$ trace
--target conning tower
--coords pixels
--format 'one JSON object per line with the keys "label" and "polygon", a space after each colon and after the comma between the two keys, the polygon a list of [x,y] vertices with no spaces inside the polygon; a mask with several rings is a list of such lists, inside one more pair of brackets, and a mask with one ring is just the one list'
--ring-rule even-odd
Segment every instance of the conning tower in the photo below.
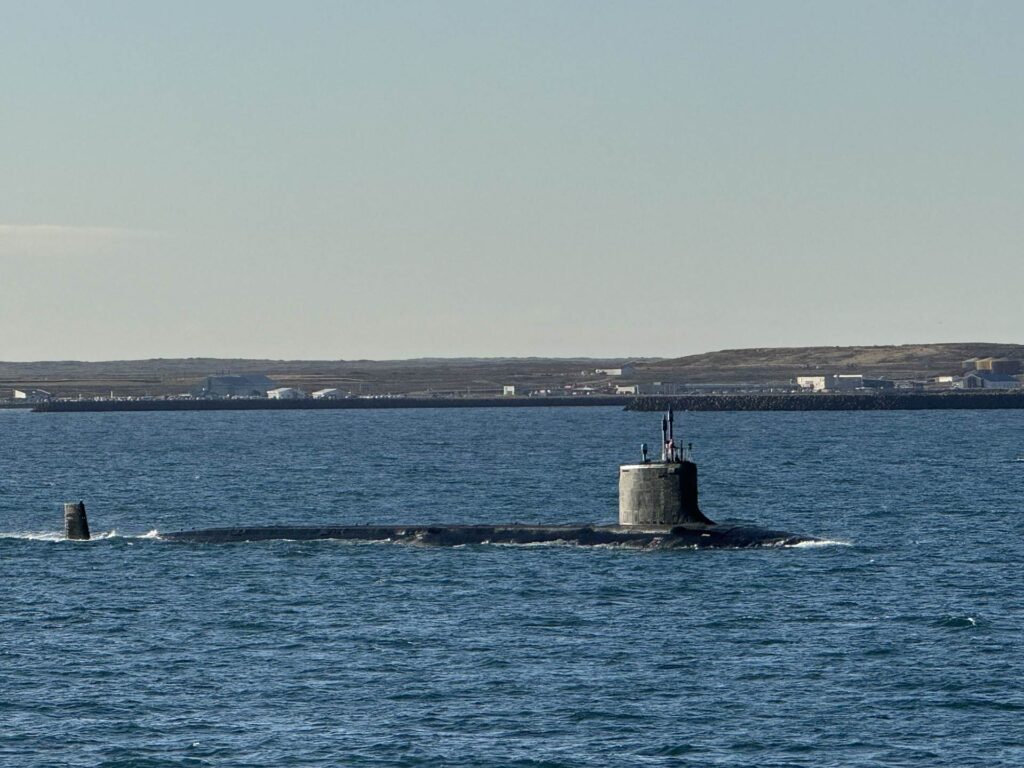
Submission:
{"label": "conning tower", "polygon": [[673,526],[683,524],[714,525],[698,508],[698,477],[697,466],[692,460],[692,444],[683,449],[677,448],[674,437],[674,416],[671,407],[662,420],[662,449],[660,461],[650,461],[646,444],[641,444],[641,463],[624,465],[619,467],[619,524],[623,526]]}

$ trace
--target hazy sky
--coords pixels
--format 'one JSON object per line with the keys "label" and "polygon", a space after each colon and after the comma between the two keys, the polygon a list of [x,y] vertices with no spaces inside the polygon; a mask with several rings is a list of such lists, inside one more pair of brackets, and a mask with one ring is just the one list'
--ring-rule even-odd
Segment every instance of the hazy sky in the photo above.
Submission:
{"label": "hazy sky", "polygon": [[0,359],[97,359],[186,356],[305,358],[545,355],[679,355],[730,347],[975,340],[1024,341],[1024,2],[681,2],[182,2],[21,2],[0,3]]}

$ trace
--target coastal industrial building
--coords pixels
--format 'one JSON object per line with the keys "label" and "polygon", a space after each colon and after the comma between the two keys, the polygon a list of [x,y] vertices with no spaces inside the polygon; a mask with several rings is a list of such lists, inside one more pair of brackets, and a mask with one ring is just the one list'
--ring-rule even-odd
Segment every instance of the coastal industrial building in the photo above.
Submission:
{"label": "coastal industrial building", "polygon": [[278,384],[264,375],[212,375],[207,377],[190,391],[196,397],[208,398],[227,397],[266,397],[267,391],[276,388]]}
{"label": "coastal industrial building", "polygon": [[945,383],[948,379],[950,388],[970,390],[986,389],[1007,390],[1016,390],[1024,388],[1024,361],[1017,359],[989,357],[971,358],[963,361],[961,367],[963,372],[963,376],[947,376],[937,377],[936,381]]}
{"label": "coastal industrial building", "polygon": [[334,400],[349,397],[349,393],[345,392],[337,388],[326,388],[315,391],[310,395],[314,399],[321,399]]}
{"label": "coastal industrial building", "polygon": [[27,389],[13,389],[13,399],[33,403],[45,402],[52,399],[52,394],[45,390],[33,388]]}
{"label": "coastal industrial building", "polygon": [[896,383],[890,380],[871,378],[867,378],[860,374],[827,374],[825,375],[801,376],[796,377],[796,384],[802,390],[814,392],[826,392],[865,390],[888,390],[896,388]]}
{"label": "coastal industrial building", "polygon": [[301,389],[289,387],[279,387],[266,391],[267,398],[273,400],[298,400],[306,398],[306,393]]}
{"label": "coastal industrial building", "polygon": [[865,378],[861,375],[841,374],[837,375],[827,374],[828,375],[798,376],[795,383],[802,389],[818,392],[823,391],[845,391],[863,388]]}
{"label": "coastal industrial building", "polygon": [[653,382],[651,383],[640,383],[624,385],[616,385],[614,392],[617,395],[675,395],[680,394],[683,389],[681,385],[665,382]]}
{"label": "coastal industrial building", "polygon": [[1005,373],[997,373],[987,370],[977,370],[965,374],[961,381],[961,389],[993,389],[1014,390],[1023,388],[1020,377]]}
{"label": "coastal industrial building", "polygon": [[989,372],[995,374],[1020,375],[1024,369],[1024,364],[1021,360],[1015,359],[987,357],[988,358],[973,358],[963,361],[962,368],[965,371]]}
{"label": "coastal industrial building", "polygon": [[597,375],[602,375],[612,377],[632,376],[635,371],[635,365],[627,363],[618,368],[611,368],[597,369],[593,372]]}

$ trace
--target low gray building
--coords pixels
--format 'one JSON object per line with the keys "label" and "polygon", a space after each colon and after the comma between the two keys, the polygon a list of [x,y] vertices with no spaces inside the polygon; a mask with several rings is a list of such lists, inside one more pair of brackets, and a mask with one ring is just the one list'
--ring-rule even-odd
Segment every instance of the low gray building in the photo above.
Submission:
{"label": "low gray building", "polygon": [[963,389],[1019,389],[1023,387],[1019,378],[1012,375],[981,370],[977,370],[963,375],[962,384]]}
{"label": "low gray building", "polygon": [[266,397],[266,392],[277,387],[277,383],[263,375],[212,375],[207,377],[190,391],[195,397]]}

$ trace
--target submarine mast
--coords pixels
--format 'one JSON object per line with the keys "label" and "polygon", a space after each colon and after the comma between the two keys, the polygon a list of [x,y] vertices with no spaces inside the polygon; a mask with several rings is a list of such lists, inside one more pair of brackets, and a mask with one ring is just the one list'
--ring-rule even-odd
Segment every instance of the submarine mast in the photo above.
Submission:
{"label": "submarine mast", "polygon": [[662,420],[662,447],[661,460],[656,462],[647,459],[646,444],[642,448],[642,462],[619,467],[619,526],[673,526],[683,524],[713,525],[714,523],[701,512],[698,501],[698,482],[697,465],[693,462],[690,450],[680,451],[676,446],[674,435],[674,414],[671,406]]}

